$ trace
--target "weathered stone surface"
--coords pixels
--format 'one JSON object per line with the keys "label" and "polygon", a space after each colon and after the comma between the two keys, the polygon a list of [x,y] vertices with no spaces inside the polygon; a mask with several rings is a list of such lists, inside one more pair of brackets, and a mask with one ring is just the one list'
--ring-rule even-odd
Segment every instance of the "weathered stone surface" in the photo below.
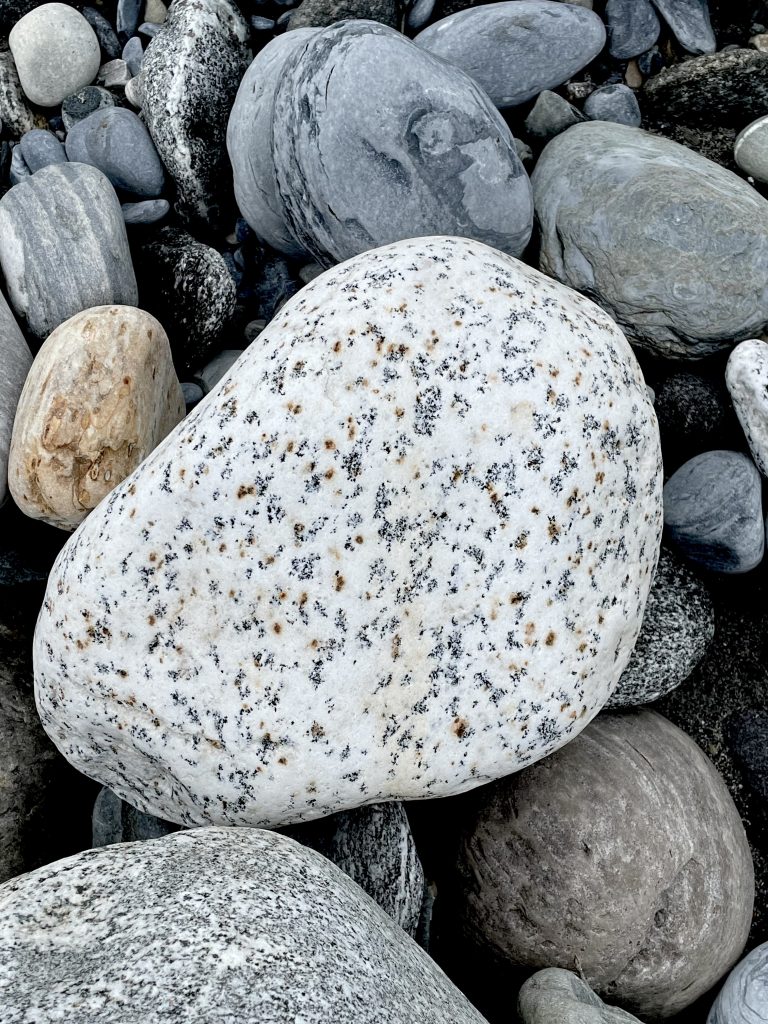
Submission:
{"label": "weathered stone surface", "polygon": [[584,113],[589,119],[613,122],[639,128],[641,122],[641,115],[638,102],[633,91],[624,84],[610,84],[598,88],[587,97],[584,104]]}
{"label": "weathered stone surface", "polygon": [[639,705],[655,700],[682,684],[705,655],[715,631],[713,606],[706,587],[677,557],[663,547],[653,580],[637,644],[615,690],[605,706],[612,707]]}
{"label": "weathered stone surface", "polygon": [[768,1019],[768,943],[764,943],[751,951],[731,972],[725,982],[707,1018],[707,1024],[759,1024]]}
{"label": "weathered stone surface", "polygon": [[[160,1024],[172,1017],[194,1021],[253,1020],[273,1024],[294,1020],[312,1024],[380,1024],[413,1024],[483,1024],[483,1019],[429,957],[348,877],[324,858],[281,835],[249,829],[200,829],[180,832],[156,840],[90,850],[7,883],[0,890],[0,978],[6,1022],[17,1024],[33,1006],[41,1021],[60,1015],[94,1024],[126,1024],[140,1015],[143,1024]],[[50,956],[51,948],[66,949],[65,956]]]}
{"label": "weathered stone surface", "polygon": [[292,14],[289,24],[289,30],[312,27],[327,27],[343,20],[365,19],[380,23],[394,29],[398,29],[399,13],[399,0],[303,0]]}
{"label": "weathered stone surface", "polygon": [[583,977],[597,993],[644,1019],[671,1016],[689,1005],[716,983],[742,953],[750,926],[754,892],[753,866],[742,823],[725,785],[706,756],[686,734],[652,711],[601,714],[580,736],[537,765],[485,788],[465,837],[459,868],[465,880],[463,914],[465,932],[475,944],[513,963],[533,967],[578,965]]}
{"label": "weathered stone surface", "polygon": [[517,106],[532,99],[542,91],[561,85],[594,59],[602,49],[606,38],[605,27],[598,16],[585,8],[549,0],[514,0],[468,8],[432,24],[417,35],[414,42],[436,56],[455,64],[476,80],[497,107]]}
{"label": "weathered stone surface", "polygon": [[116,188],[139,196],[154,197],[161,193],[164,185],[163,168],[149,132],[136,114],[124,108],[107,107],[77,122],[70,130],[66,140],[66,149],[69,159],[92,165],[101,170]]}
{"label": "weathered stone surface", "polygon": [[61,113],[65,128],[69,133],[75,124],[94,113],[107,107],[115,107],[115,99],[109,91],[99,86],[88,86],[65,98],[62,104]]}
{"label": "weathered stone surface", "polygon": [[32,355],[15,319],[4,298],[0,292],[0,506],[5,502],[7,495],[7,479],[8,457],[15,413],[21,391],[32,363]]}
{"label": "weathered stone surface", "polygon": [[714,52],[717,47],[716,41],[709,17],[708,0],[653,0],[656,7],[680,44],[687,52],[694,54],[709,54]]}
{"label": "weathered stone surface", "polygon": [[23,93],[11,51],[3,46],[0,50],[0,120],[4,126],[8,128],[13,136],[19,137],[36,127],[46,128],[46,122],[43,117],[34,115],[28,106]]}
{"label": "weathered stone surface", "polygon": [[726,382],[733,404],[734,409],[744,432],[752,456],[758,468],[764,476],[768,476],[768,343],[754,339],[745,341],[734,348],[729,358],[726,370]]}
{"label": "weathered stone surface", "polygon": [[633,344],[667,358],[700,358],[743,338],[757,335],[768,323],[768,202],[740,178],[683,147],[635,128],[604,122],[592,122],[575,126],[548,143],[532,177],[536,210],[541,229],[540,269],[594,298],[622,324]]}
{"label": "weathered stone surface", "polygon": [[[635,643],[658,549],[660,526],[660,465],[655,421],[638,366],[622,335],[596,306],[516,261],[471,240],[414,239],[365,254],[316,279],[285,306],[212,395],[86,521],[62,552],[52,573],[36,639],[36,679],[41,717],[55,742],[77,766],[139,808],[182,823],[283,824],[386,799],[435,796],[462,791],[544,756],[578,732],[608,699]],[[100,632],[94,641],[87,627],[97,619]]]}
{"label": "weathered stone surface", "polygon": [[18,316],[25,319],[28,329],[39,338],[45,338],[61,323],[77,312],[101,304],[136,305],[138,294],[120,205],[112,186],[104,175],[95,168],[76,162],[48,166],[16,185],[0,199],[0,260],[11,304]]}
{"label": "weathered stone surface", "polygon": [[609,52],[613,57],[623,60],[634,57],[645,52],[653,46],[659,37],[660,23],[650,0],[607,0],[605,7]]}
{"label": "weathered stone surface", "polygon": [[482,90],[459,70],[428,53],[398,33],[374,22],[343,22],[315,34],[287,60],[276,92],[272,142],[278,187],[291,235],[325,266],[386,243],[409,237],[440,234],[472,237],[517,256],[529,241],[532,225],[531,187],[507,126]]}
{"label": "weathered stone surface", "polygon": [[174,372],[168,340],[160,323],[146,312],[129,306],[102,306],[84,310],[59,326],[48,338],[36,356],[20,398],[14,424],[8,469],[10,489],[16,503],[27,515],[63,529],[73,530],[116,485],[129,475],[185,415],[185,407],[179,383]]}
{"label": "weathered stone surface", "polygon": [[230,171],[225,148],[226,125],[238,87],[251,59],[248,25],[235,5],[227,0],[175,0],[161,29],[147,47],[140,75],[143,93],[142,114],[162,160],[178,189],[177,210],[185,219],[217,228],[228,212]]}
{"label": "weathered stone surface", "polygon": [[522,1024],[640,1024],[635,1017],[616,1007],[606,1005],[576,973],[560,968],[547,968],[536,973],[525,982],[520,990],[517,1007]]}
{"label": "weathered stone surface", "polygon": [[734,158],[740,169],[758,181],[764,183],[768,181],[768,115],[754,121],[740,132],[734,143]]}
{"label": "weathered stone surface", "polygon": [[11,29],[8,40],[22,87],[30,101],[44,107],[55,107],[66,97],[92,82],[98,72],[100,61],[100,49],[96,35],[84,17],[72,7],[62,3],[46,3],[25,14]]}

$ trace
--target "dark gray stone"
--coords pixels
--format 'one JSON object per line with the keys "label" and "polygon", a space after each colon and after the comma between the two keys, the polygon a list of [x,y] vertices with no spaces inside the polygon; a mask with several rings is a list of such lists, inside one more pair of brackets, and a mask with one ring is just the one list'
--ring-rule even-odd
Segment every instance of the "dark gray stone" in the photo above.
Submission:
{"label": "dark gray stone", "polygon": [[163,168],[149,132],[135,113],[123,107],[107,107],[74,124],[66,138],[66,152],[70,160],[92,165],[102,171],[116,188],[142,197],[156,197],[163,191],[164,179]]}
{"label": "dark gray stone", "polygon": [[762,801],[768,801],[768,711],[762,708],[751,708],[737,712],[728,719],[726,730],[726,739],[731,756],[742,772],[748,787],[756,797]]}
{"label": "dark gray stone", "polygon": [[67,162],[67,156],[62,144],[52,132],[40,129],[35,129],[23,135],[18,147],[29,170],[33,173],[42,168],[51,164]]}
{"label": "dark gray stone", "polygon": [[116,15],[116,27],[118,36],[124,43],[131,37],[133,37],[137,29],[144,4],[144,0],[118,0]]}
{"label": "dark gray stone", "polygon": [[683,147],[635,128],[604,122],[591,122],[575,126],[551,141],[542,154],[532,177],[537,215],[541,231],[540,268],[547,273],[593,298],[621,324],[631,343],[668,359],[696,359],[733,345],[734,339],[754,337],[768,325],[768,202],[743,179]]}
{"label": "dark gray stone", "polygon": [[650,0],[607,0],[605,11],[608,38],[609,52],[613,57],[623,60],[637,56],[653,46],[658,38],[660,30],[660,23]]}
{"label": "dark gray stone", "polygon": [[681,46],[691,54],[706,54],[713,53],[717,46],[710,20],[707,0],[652,0]]}
{"label": "dark gray stone", "polygon": [[129,70],[134,77],[139,73],[143,61],[144,49],[140,39],[137,35],[130,38],[124,46],[121,56],[123,60],[127,63]]}
{"label": "dark gray stone", "polygon": [[768,1019],[768,943],[764,943],[753,950],[736,965],[727,978],[707,1018],[707,1024],[760,1024]]}
{"label": "dark gray stone", "polygon": [[227,0],[174,0],[162,29],[147,46],[140,76],[143,97],[142,114],[164,165],[176,184],[177,194],[176,209],[185,220],[218,228],[229,213],[231,173],[225,147],[226,124],[238,87],[251,59],[248,46],[249,28],[236,6]]}
{"label": "dark gray stone", "polygon": [[638,101],[632,89],[622,84],[610,84],[599,88],[590,94],[584,104],[584,114],[591,120],[607,121],[634,127],[639,127],[642,119]]}
{"label": "dark gray stone", "polygon": [[664,512],[665,528],[669,539],[685,557],[711,571],[729,573],[743,573],[755,568],[764,557],[765,533],[762,515],[760,474],[750,459],[738,451],[710,451],[694,457],[677,470],[664,487]]}
{"label": "dark gray stone", "polygon": [[548,90],[543,90],[539,95],[532,109],[524,123],[525,129],[528,135],[536,139],[547,141],[576,124],[587,120],[579,110],[560,95]]}
{"label": "dark gray stone", "polygon": [[124,221],[127,225],[152,224],[157,222],[167,216],[170,210],[170,203],[164,199],[151,199],[136,203],[124,203],[121,207]]}
{"label": "dark gray stone", "polygon": [[7,497],[7,479],[8,457],[16,408],[21,391],[32,363],[32,355],[11,311],[0,292],[0,506],[4,503]]}
{"label": "dark gray stone", "polygon": [[168,822],[138,810],[127,803],[106,787],[102,787],[94,804],[92,818],[92,847],[97,848],[125,842],[132,842],[158,838],[179,830],[180,826],[172,822]]}
{"label": "dark gray stone", "polygon": [[186,408],[188,412],[203,399],[204,395],[202,388],[198,384],[190,382],[183,382],[182,387]]}
{"label": "dark gray stone", "polygon": [[714,612],[707,588],[674,554],[662,547],[636,646],[613,694],[605,707],[635,706],[654,701],[684,683],[705,655],[714,635]]}
{"label": "dark gray stone", "polygon": [[326,27],[344,20],[366,19],[386,25],[394,29],[398,27],[399,19],[399,0],[304,0],[294,12],[290,20],[289,30],[312,27]]}
{"label": "dark gray stone", "polygon": [[119,202],[112,186],[104,175],[95,168],[79,163],[67,163],[46,166],[8,191],[0,201],[0,260],[11,303],[18,317],[25,319],[30,333],[44,339],[61,323],[76,313],[92,306],[111,304],[137,305],[138,293]]}
{"label": "dark gray stone", "polygon": [[570,4],[538,0],[515,0],[466,9],[432,24],[417,35],[414,41],[429,52],[458,66],[478,82],[498,107],[516,106],[533,98],[543,90],[559,86],[592,61],[605,45],[605,28],[600,18],[590,10]]}
{"label": "dark gray stone", "polygon": [[641,1024],[637,1019],[620,1008],[606,1005],[579,976],[571,971],[553,967],[536,972],[523,984],[518,997],[517,1009],[521,1024]]}
{"label": "dark gray stone", "polygon": [[82,13],[96,34],[104,60],[109,61],[120,57],[122,47],[118,38],[108,20],[98,11],[91,7],[83,7]]}
{"label": "dark gray stone", "polygon": [[[276,92],[272,142],[278,187],[291,233],[319,262],[329,265],[375,247],[409,237],[427,235],[466,236],[518,257],[528,242],[532,227],[531,185],[519,158],[509,129],[481,89],[463,73],[416,46],[400,34],[372,22],[344,22],[316,34],[289,57]],[[324,96],[324,103],[315,105],[315,96]]]}
{"label": "dark gray stone", "polygon": [[407,18],[407,28],[412,31],[417,31],[425,26],[432,16],[435,6],[436,0],[415,0],[410,9]]}
{"label": "dark gray stone", "polygon": [[95,112],[106,108],[115,106],[115,99],[109,91],[99,86],[86,86],[85,88],[65,99],[62,104],[62,119],[66,130],[70,131],[76,123],[83,120]]}
{"label": "dark gray stone", "polygon": [[729,413],[726,390],[700,375],[688,373],[675,373],[664,379],[656,389],[655,409],[659,425],[665,467],[669,473],[677,468],[682,462],[701,452],[726,447]]}

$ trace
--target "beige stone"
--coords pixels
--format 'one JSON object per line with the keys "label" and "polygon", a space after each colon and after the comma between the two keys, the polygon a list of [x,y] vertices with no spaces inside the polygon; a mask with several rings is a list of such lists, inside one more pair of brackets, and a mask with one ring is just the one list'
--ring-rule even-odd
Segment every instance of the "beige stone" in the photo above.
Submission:
{"label": "beige stone", "polygon": [[184,416],[185,408],[181,388],[173,367],[168,339],[162,325],[148,313],[134,307],[113,305],[90,308],[70,318],[53,331],[37,354],[22,392],[14,423],[9,462],[9,486],[15,502],[27,515],[67,530],[73,530],[97,504],[147,456]]}

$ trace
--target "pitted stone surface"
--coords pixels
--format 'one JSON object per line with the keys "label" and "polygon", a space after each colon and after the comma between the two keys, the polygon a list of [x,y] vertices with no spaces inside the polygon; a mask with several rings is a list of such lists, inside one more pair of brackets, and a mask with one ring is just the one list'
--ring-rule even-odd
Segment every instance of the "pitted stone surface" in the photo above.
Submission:
{"label": "pitted stone surface", "polygon": [[211,394],[88,519],[65,547],[52,572],[35,639],[36,688],[41,718],[54,741],[75,765],[141,809],[183,823],[283,824],[381,800],[447,795],[471,788],[543,757],[577,734],[608,699],[635,643],[658,549],[661,525],[659,444],[655,419],[635,357],[616,325],[592,303],[507,256],[468,239],[413,239],[363,255],[317,278],[289,302]]}
{"label": "pitted stone surface", "polygon": [[353,881],[323,857],[283,836],[254,829],[208,829],[180,832],[158,839],[89,850],[12,880],[0,888],[0,995],[4,1024],[66,1020],[87,1024],[164,1024],[173,1019],[209,1024],[220,1022],[376,1024],[485,1024],[481,1016],[435,964]]}
{"label": "pitted stone surface", "polygon": [[637,1018],[616,1007],[605,1004],[578,975],[571,971],[560,968],[545,968],[531,976],[522,986],[518,999],[518,1014],[523,1024],[640,1024]]}

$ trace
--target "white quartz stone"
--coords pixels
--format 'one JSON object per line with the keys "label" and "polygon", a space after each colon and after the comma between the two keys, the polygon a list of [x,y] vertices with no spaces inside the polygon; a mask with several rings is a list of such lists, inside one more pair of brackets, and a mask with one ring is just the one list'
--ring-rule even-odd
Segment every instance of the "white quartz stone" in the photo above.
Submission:
{"label": "white quartz stone", "polygon": [[754,339],[742,342],[733,349],[726,366],[726,382],[736,414],[743,429],[754,461],[763,475],[768,477],[768,343]]}
{"label": "white quartz stone", "polygon": [[31,10],[14,25],[9,35],[9,44],[24,92],[31,101],[44,107],[53,107],[94,80],[99,69],[100,59],[100,47],[95,33],[84,17],[72,7],[61,3],[48,3]]}
{"label": "white quartz stone", "polygon": [[532,763],[574,737],[602,707],[617,683],[635,643],[658,551],[661,526],[661,469],[657,424],[635,356],[613,321],[592,302],[496,250],[469,239],[420,237],[360,255],[317,278],[288,302],[212,393],[78,529],[53,568],[35,639],[36,695],[44,726],[67,759],[135,806],[180,823],[282,824],[372,802],[455,794]]}

